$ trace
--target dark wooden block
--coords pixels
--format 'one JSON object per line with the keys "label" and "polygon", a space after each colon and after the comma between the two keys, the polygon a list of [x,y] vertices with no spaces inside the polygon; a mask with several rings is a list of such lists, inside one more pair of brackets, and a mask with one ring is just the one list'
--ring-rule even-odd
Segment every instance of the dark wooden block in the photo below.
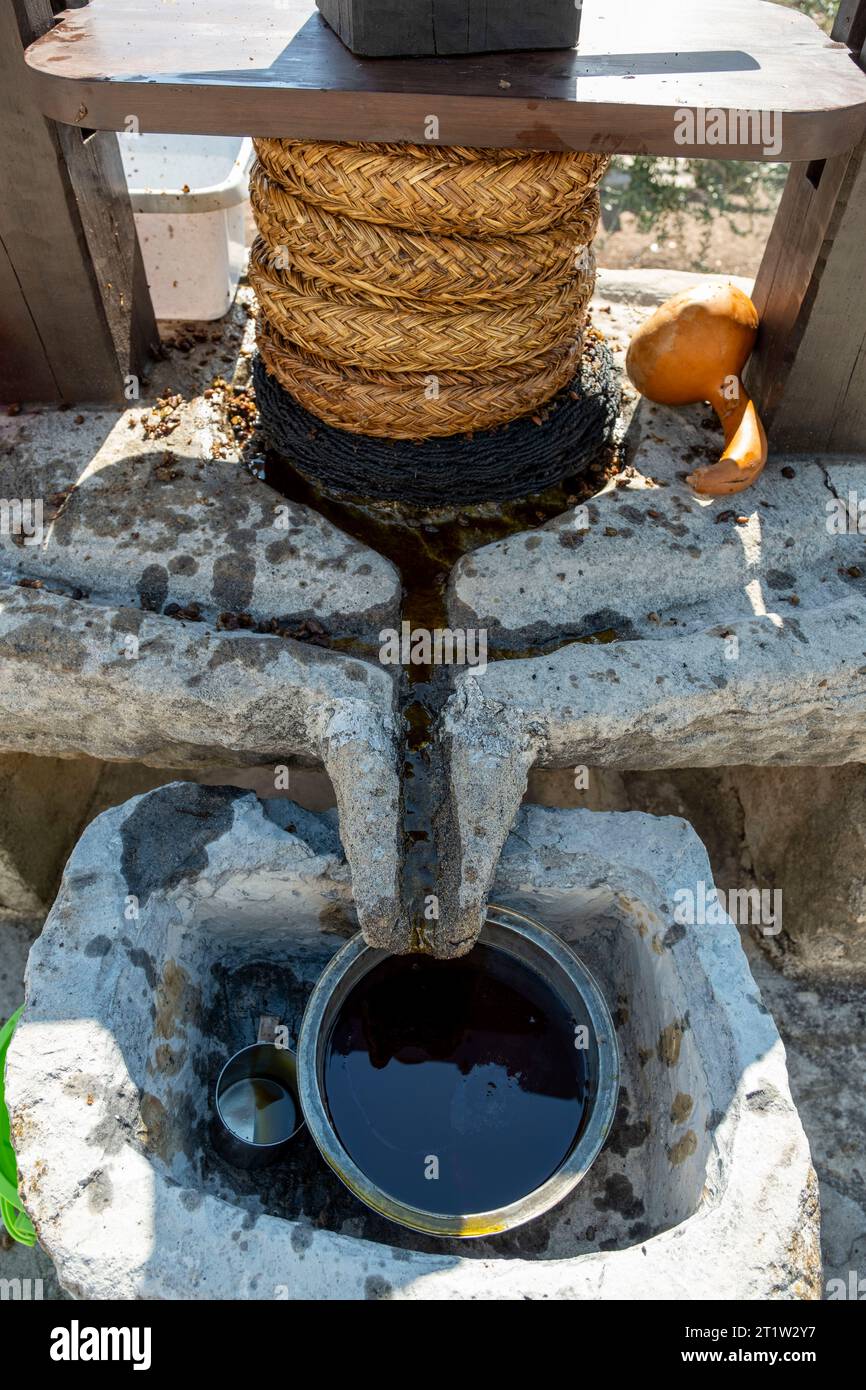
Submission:
{"label": "dark wooden block", "polygon": [[354,54],[369,57],[406,56],[438,56],[498,51],[567,48],[577,45],[582,4],[573,0],[315,0],[324,18]]}

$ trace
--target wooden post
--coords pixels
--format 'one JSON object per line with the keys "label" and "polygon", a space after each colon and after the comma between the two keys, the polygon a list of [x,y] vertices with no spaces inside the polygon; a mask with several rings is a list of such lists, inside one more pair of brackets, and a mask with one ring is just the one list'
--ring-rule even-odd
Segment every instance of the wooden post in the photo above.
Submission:
{"label": "wooden post", "polygon": [[838,42],[846,43],[853,52],[860,52],[866,42],[866,8],[861,0],[841,0],[832,32],[832,38]]}
{"label": "wooden post", "polygon": [[116,135],[56,125],[44,118],[33,100],[22,48],[50,29],[53,19],[51,0],[13,0],[0,6],[0,202],[0,400],[99,404],[122,403],[128,376],[140,376],[158,340]]}
{"label": "wooden post", "polygon": [[[848,154],[792,165],[756,281],[753,297],[762,322],[757,346],[746,381],[776,449],[866,452],[866,155],[866,137]],[[866,38],[866,0],[843,0],[832,37],[849,45],[863,67]]]}

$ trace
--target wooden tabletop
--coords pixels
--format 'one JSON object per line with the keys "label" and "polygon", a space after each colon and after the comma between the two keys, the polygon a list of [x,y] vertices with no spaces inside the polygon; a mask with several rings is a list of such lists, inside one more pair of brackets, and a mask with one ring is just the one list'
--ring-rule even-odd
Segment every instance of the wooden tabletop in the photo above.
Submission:
{"label": "wooden tabletop", "polygon": [[[26,53],[43,113],[59,121],[96,129],[125,129],[135,117],[142,131],[291,136],[343,140],[426,141],[479,146],[594,149],[622,152],[792,161],[821,158],[851,148],[866,127],[866,78],[844,45],[832,42],[807,16],[761,0],[585,0],[579,49],[430,59],[357,59],[325,24],[310,0],[91,0],[87,6],[66,11]],[[705,113],[733,109],[754,112],[753,134],[764,119],[760,138],[742,144],[732,120],[710,117],[706,130],[720,141],[703,143]],[[684,112],[696,113],[696,129],[690,132]],[[680,143],[678,135],[697,136],[698,144]]]}

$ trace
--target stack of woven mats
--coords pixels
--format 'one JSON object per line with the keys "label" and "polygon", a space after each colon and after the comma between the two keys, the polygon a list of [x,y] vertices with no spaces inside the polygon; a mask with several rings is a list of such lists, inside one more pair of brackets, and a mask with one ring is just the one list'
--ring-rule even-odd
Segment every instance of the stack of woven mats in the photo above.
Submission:
{"label": "stack of woven mats", "polygon": [[609,160],[593,154],[258,139],[250,193],[259,233],[252,250],[250,275],[259,300],[257,391],[264,428],[301,471],[332,491],[432,504],[512,497],[538,491],[585,466],[608,440],[617,405],[608,356],[597,339],[585,342],[586,311],[594,283],[593,239],[599,216],[598,185]]}

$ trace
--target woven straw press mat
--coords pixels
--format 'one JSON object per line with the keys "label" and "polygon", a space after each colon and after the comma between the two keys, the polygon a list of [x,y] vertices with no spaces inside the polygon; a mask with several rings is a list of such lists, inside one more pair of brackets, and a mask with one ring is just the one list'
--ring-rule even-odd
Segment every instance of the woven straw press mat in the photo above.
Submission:
{"label": "woven straw press mat", "polygon": [[251,181],[251,197],[258,230],[251,257],[251,279],[260,302],[258,346],[267,370],[303,407],[328,424],[349,432],[389,439],[417,440],[489,429],[535,410],[575,377],[595,270],[591,247],[599,216],[598,185],[608,165],[608,156],[570,152],[533,152],[392,144],[315,142],[260,138]]}

